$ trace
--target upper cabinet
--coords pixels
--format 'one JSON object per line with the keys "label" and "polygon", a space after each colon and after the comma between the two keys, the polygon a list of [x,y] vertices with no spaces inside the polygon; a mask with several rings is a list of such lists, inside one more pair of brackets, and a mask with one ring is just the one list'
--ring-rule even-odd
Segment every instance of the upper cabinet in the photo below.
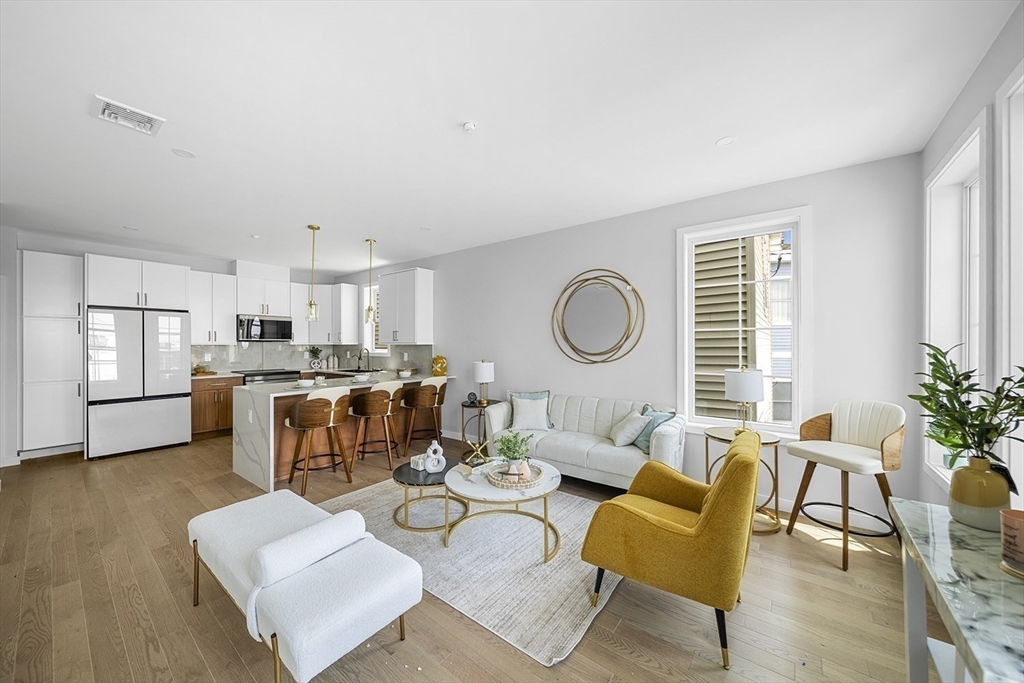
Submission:
{"label": "upper cabinet", "polygon": [[379,276],[379,334],[381,342],[387,344],[433,344],[433,272],[420,267]]}
{"label": "upper cabinet", "polygon": [[359,344],[360,318],[359,299],[359,286],[354,284],[334,284],[333,288],[332,343],[341,344]]}
{"label": "upper cabinet", "polygon": [[287,267],[276,266],[240,261],[235,261],[237,280],[237,314],[246,315],[281,317],[291,317],[291,297],[290,272]]}
{"label": "upper cabinet", "polygon": [[309,291],[308,285],[296,283],[290,283],[291,300],[290,311],[292,322],[292,339],[291,343],[294,345],[304,345],[309,343],[309,325],[305,318],[305,309],[308,301]]}
{"label": "upper cabinet", "polygon": [[23,316],[78,317],[82,316],[83,261],[81,257],[29,251],[24,251],[23,256]]}
{"label": "upper cabinet", "polygon": [[189,310],[189,267],[183,266],[97,255],[87,253],[86,260],[88,302],[89,306],[104,306],[177,310]]}
{"label": "upper cabinet", "polygon": [[[331,344],[338,343],[333,328],[333,285],[318,285],[313,287],[314,301],[319,305],[319,321],[308,323],[309,331],[309,344]],[[297,319],[293,312],[293,326],[305,322],[304,308]],[[308,285],[306,289],[308,294]]]}
{"label": "upper cabinet", "polygon": [[195,271],[190,271],[189,310],[191,314],[191,343],[195,345],[233,345],[236,340],[236,280],[236,276]]}

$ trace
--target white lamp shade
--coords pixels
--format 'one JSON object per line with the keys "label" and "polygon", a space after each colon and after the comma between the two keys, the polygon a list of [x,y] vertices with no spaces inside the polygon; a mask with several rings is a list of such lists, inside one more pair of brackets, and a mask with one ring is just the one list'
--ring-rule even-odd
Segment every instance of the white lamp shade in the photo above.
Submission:
{"label": "white lamp shade", "polygon": [[494,381],[494,362],[476,361],[473,364],[473,375],[475,383],[489,383]]}
{"label": "white lamp shade", "polygon": [[724,373],[725,377],[725,394],[726,400],[742,403],[756,403],[764,400],[763,374],[761,370],[755,369],[750,370],[726,369]]}

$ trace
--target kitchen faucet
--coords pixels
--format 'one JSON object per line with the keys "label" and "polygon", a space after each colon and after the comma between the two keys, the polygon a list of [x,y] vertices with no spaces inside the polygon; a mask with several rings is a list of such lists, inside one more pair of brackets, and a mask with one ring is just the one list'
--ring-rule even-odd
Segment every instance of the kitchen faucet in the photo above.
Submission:
{"label": "kitchen faucet", "polygon": [[363,352],[366,352],[367,367],[365,369],[368,371],[373,371],[370,367],[370,350],[366,347],[361,348],[357,357],[357,365],[356,370],[363,369],[360,367],[363,357]]}

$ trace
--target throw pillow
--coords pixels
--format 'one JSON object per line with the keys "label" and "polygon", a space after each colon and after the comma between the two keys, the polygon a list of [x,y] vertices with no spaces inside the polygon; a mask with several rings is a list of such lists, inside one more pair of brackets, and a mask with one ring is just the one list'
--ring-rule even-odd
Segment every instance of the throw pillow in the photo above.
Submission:
{"label": "throw pillow", "polygon": [[651,418],[637,438],[632,442],[646,454],[650,455],[650,445],[651,437],[655,429],[663,423],[674,417],[674,413],[661,412],[655,411],[649,406],[644,408],[643,415]]}
{"label": "throw pillow", "polygon": [[[544,400],[546,409],[549,400],[550,392],[548,389],[543,391],[507,391],[507,399],[511,404],[514,397],[533,400]],[[510,425],[514,420],[514,414],[515,410],[513,405],[510,416]],[[549,429],[555,427],[548,416],[547,424]]]}
{"label": "throw pillow", "polygon": [[515,431],[526,430],[548,431],[547,404],[547,398],[539,399],[528,399],[512,396],[513,418],[510,429]]}
{"label": "throw pillow", "polygon": [[616,447],[621,447],[633,443],[651,420],[651,416],[643,416],[638,411],[633,410],[613,427],[610,432],[610,437]]}

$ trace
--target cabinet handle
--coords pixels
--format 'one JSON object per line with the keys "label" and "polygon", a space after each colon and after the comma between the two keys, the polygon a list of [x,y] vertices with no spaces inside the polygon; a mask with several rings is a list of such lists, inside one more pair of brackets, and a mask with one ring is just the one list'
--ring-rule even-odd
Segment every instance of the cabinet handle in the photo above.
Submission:
{"label": "cabinet handle", "polygon": [[213,341],[216,342],[217,342],[217,333],[218,332],[214,331],[214,337]]}
{"label": "cabinet handle", "polygon": [[80,336],[81,335],[81,320],[77,321],[77,332]]}
{"label": "cabinet handle", "polygon": [[78,397],[81,397],[82,393],[81,392],[81,385],[80,381],[77,385],[77,393]]}
{"label": "cabinet handle", "polygon": [[141,295],[138,291],[137,293],[137,306],[140,305],[141,301]]}
{"label": "cabinet handle", "polygon": [[148,293],[145,293],[144,296],[144,306],[148,306]]}
{"label": "cabinet handle", "polygon": [[212,332],[208,331],[208,341],[211,341],[211,333]]}
{"label": "cabinet handle", "polygon": [[327,338],[327,339],[329,343],[331,338],[331,334],[329,331]]}
{"label": "cabinet handle", "polygon": [[78,302],[77,305],[77,315],[81,316],[81,302]]}

